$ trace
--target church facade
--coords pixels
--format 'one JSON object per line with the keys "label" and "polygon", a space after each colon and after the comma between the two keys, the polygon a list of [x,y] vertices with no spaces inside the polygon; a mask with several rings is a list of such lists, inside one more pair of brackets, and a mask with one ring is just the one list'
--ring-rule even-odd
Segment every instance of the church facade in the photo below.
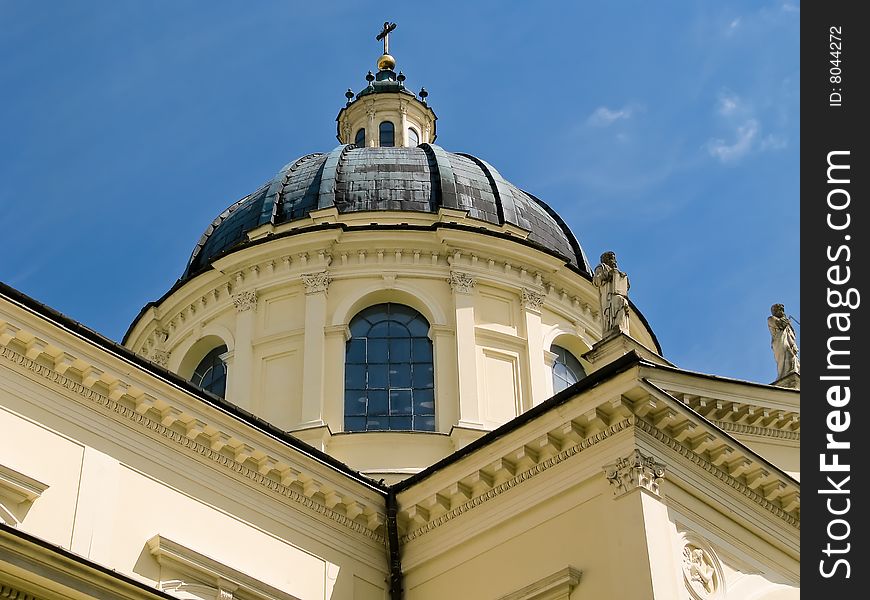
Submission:
{"label": "church facade", "polygon": [[594,269],[574,234],[544,201],[508,182],[486,160],[437,146],[436,116],[424,91],[409,92],[388,47],[392,24],[384,24],[384,52],[360,93],[351,92],[337,118],[338,147],[291,161],[259,189],[230,206],[207,227],[176,286],[143,308],[119,345],[7,286],[0,287],[0,418],[4,432],[0,468],[0,597],[356,600],[465,598],[484,600],[615,598],[779,600],[799,597],[799,376],[763,385],[682,370],[664,358],[651,326],[629,298],[629,281],[609,252]]}

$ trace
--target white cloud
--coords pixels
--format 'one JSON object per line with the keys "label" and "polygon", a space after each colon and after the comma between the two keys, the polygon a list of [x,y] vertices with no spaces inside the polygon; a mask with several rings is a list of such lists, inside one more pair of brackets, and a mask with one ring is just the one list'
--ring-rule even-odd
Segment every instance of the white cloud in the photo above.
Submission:
{"label": "white cloud", "polygon": [[735,113],[741,106],[741,101],[739,97],[733,94],[725,93],[723,92],[718,99],[717,112],[721,115],[726,116]]}
{"label": "white cloud", "polygon": [[759,131],[759,122],[755,119],[750,119],[738,126],[735,132],[735,138],[734,142],[729,144],[725,140],[719,139],[712,139],[707,144],[707,148],[710,155],[724,163],[730,163],[738,160],[748,153],[751,149]]}
{"label": "white cloud", "polygon": [[629,119],[633,113],[632,108],[627,106],[621,109],[614,110],[604,106],[600,106],[587,118],[587,123],[592,126],[607,127],[619,120]]}
{"label": "white cloud", "polygon": [[734,30],[738,27],[739,27],[741,22],[741,17],[740,19],[739,17],[732,20],[729,25],[729,29],[733,31]]}
{"label": "white cloud", "polygon": [[784,12],[799,12],[800,8],[794,4],[790,2],[786,1],[780,6]]}

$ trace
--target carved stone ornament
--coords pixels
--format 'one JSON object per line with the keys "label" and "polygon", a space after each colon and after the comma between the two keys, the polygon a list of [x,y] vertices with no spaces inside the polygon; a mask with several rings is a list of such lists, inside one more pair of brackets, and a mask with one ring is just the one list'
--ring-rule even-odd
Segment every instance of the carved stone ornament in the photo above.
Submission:
{"label": "carved stone ornament", "polygon": [[682,570],[685,584],[693,600],[715,600],[724,596],[724,574],[720,563],[714,552],[708,543],[695,534],[684,534],[682,542]]}
{"label": "carved stone ornament", "polygon": [[256,309],[257,299],[257,293],[253,290],[249,290],[232,295],[232,300],[239,313],[249,310]]}
{"label": "carved stone ornament", "polygon": [[326,293],[328,289],[329,285],[332,280],[327,271],[322,272],[307,274],[302,274],[301,278],[304,285],[306,295],[320,293]]}
{"label": "carved stone ornament", "polygon": [[150,360],[156,364],[164,368],[168,366],[170,355],[170,351],[160,350],[154,350],[151,355]]}
{"label": "carved stone ornament", "polygon": [[456,271],[451,271],[447,281],[454,293],[471,294],[472,290],[475,285],[475,281],[473,277],[467,273]]}
{"label": "carved stone ornament", "polygon": [[605,467],[605,474],[611,485],[614,495],[618,497],[639,488],[643,488],[654,494],[659,495],[659,483],[665,473],[665,465],[657,462],[651,457],[644,456],[639,450],[635,449],[632,454],[627,457],[619,459],[616,463]]}
{"label": "carved stone ornament", "polygon": [[524,308],[530,309],[536,311],[540,311],[542,307],[544,299],[544,295],[525,288],[522,288],[522,304]]}

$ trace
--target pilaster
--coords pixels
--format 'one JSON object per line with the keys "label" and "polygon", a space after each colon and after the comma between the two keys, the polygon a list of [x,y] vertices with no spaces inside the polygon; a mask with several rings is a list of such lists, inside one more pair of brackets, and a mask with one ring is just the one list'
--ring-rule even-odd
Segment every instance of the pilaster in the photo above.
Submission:
{"label": "pilaster", "polygon": [[235,331],[235,346],[232,357],[232,364],[227,370],[233,374],[228,378],[227,400],[245,409],[253,410],[252,401],[250,396],[251,382],[250,376],[253,372],[253,347],[252,343],[256,321],[256,314],[258,298],[256,290],[246,290],[233,295],[232,300],[237,312]]}
{"label": "pilaster", "polygon": [[[527,339],[529,371],[531,383],[532,406],[537,405],[549,398],[547,382],[548,375],[544,358],[543,335],[541,315],[541,310],[545,295],[523,287],[521,291],[521,303],[524,311],[525,329]],[[550,384],[549,391],[553,390]]]}
{"label": "pilaster", "polygon": [[324,365],[327,290],[331,279],[327,271],[300,275],[305,289],[305,328],[303,352],[303,369],[301,426],[306,427],[323,425],[324,374]]}
{"label": "pilaster", "polygon": [[343,430],[345,382],[344,369],[347,341],[350,337],[350,332],[347,325],[339,325],[327,326],[324,331],[325,339],[325,357],[324,364],[329,366],[324,378],[323,409],[323,420],[328,423],[333,431]]}
{"label": "pilaster", "polygon": [[476,281],[469,274],[458,271],[451,271],[447,280],[452,290],[455,309],[457,359],[459,387],[459,417],[458,424],[463,427],[480,428],[482,424],[480,414],[476,348],[474,302],[473,289]]}

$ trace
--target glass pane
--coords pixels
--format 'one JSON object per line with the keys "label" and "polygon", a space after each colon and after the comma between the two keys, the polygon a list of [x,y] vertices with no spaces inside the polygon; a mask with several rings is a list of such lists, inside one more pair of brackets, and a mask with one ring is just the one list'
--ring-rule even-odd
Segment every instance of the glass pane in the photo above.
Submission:
{"label": "glass pane", "polygon": [[411,390],[390,390],[390,415],[411,415],[412,411],[411,394]]}
{"label": "glass pane", "polygon": [[365,129],[361,128],[356,132],[354,144],[358,147],[365,147]]}
{"label": "glass pane", "polygon": [[390,363],[390,386],[394,388],[411,388],[411,367],[410,363]]}
{"label": "glass pane", "polygon": [[366,430],[386,430],[388,427],[388,421],[389,417],[384,416],[380,417],[372,417],[370,416],[367,420]]}
{"label": "glass pane", "polygon": [[389,328],[389,321],[383,321],[376,324],[371,328],[367,334],[369,338],[388,338],[390,333]]}
{"label": "glass pane", "polygon": [[396,339],[394,338],[389,341],[389,356],[390,362],[400,362],[411,363],[411,340],[408,338],[404,338]]}
{"label": "glass pane", "polygon": [[435,431],[435,420],[434,416],[430,416],[422,417],[414,416],[414,429],[420,431]]}
{"label": "glass pane", "polygon": [[366,363],[366,343],[364,339],[352,339],[347,343],[346,360],[347,363]]}
{"label": "glass pane", "polygon": [[429,330],[429,323],[419,315],[407,324],[412,336],[417,337],[426,338]]}
{"label": "glass pane", "polygon": [[413,340],[412,352],[413,362],[432,362],[432,344],[430,340],[417,338]]}
{"label": "glass pane", "polygon": [[350,329],[352,337],[356,338],[361,337],[365,337],[371,327],[371,323],[360,315],[359,315],[353,319],[350,324]]}
{"label": "glass pane", "polygon": [[410,431],[412,428],[412,418],[409,416],[405,417],[389,417],[389,424],[390,422],[389,428],[392,430],[401,430]]}
{"label": "glass pane", "polygon": [[395,147],[395,132],[393,122],[385,121],[379,125],[379,145],[382,147]]}
{"label": "glass pane", "polygon": [[388,395],[386,390],[369,390],[368,395],[368,415],[385,415],[389,414]]}
{"label": "glass pane", "polygon": [[389,310],[391,318],[399,323],[406,324],[418,316],[417,312],[409,307],[402,305],[394,304],[390,304],[390,310]]}
{"label": "glass pane", "polygon": [[414,128],[409,128],[408,132],[409,142],[409,147],[416,147],[419,143],[419,136]]}
{"label": "glass pane", "polygon": [[413,395],[413,411],[415,415],[434,415],[434,390],[430,389],[424,390],[414,390]]}
{"label": "glass pane", "polygon": [[368,349],[367,362],[372,363],[384,363],[388,362],[388,351],[389,343],[387,339],[368,339]]}
{"label": "glass pane", "polygon": [[345,385],[346,389],[364,389],[366,386],[366,369],[365,365],[354,365],[350,364],[345,366]]}
{"label": "glass pane", "polygon": [[412,387],[417,388],[430,388],[434,386],[434,371],[432,363],[413,364],[413,374]]}
{"label": "glass pane", "polygon": [[391,320],[390,322],[389,335],[392,337],[405,338],[409,338],[411,335],[407,325],[396,320]]}
{"label": "glass pane", "polygon": [[345,417],[345,431],[366,431],[366,417]]}
{"label": "glass pane", "polygon": [[364,416],[366,413],[366,394],[364,390],[346,390],[345,397],[345,416]]}
{"label": "glass pane", "polygon": [[385,364],[370,364],[368,367],[368,388],[378,388],[385,389],[389,386],[388,379],[388,373],[389,367]]}
{"label": "glass pane", "polygon": [[368,307],[359,314],[367,319],[370,323],[374,324],[378,322],[386,320],[388,318],[389,304],[379,304]]}

